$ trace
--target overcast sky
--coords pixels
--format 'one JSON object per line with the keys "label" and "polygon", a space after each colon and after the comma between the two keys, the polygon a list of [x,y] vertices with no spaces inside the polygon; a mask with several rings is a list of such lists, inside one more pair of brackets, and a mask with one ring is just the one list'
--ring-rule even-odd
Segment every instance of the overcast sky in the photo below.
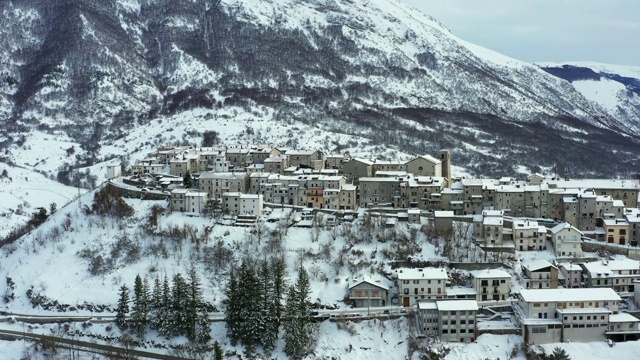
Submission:
{"label": "overcast sky", "polygon": [[518,59],[531,62],[542,61],[562,62],[567,61],[592,61],[617,64],[640,66],[640,0],[401,0],[429,15],[433,16],[460,38]]}

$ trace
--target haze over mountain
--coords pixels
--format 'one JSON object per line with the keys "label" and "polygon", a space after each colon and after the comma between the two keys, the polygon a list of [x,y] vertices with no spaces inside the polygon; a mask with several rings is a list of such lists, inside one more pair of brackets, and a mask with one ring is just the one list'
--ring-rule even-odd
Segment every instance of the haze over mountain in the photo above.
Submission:
{"label": "haze over mountain", "polygon": [[[477,175],[514,175],[521,172],[568,166],[573,176],[623,174],[638,164],[640,118],[637,111],[614,111],[563,80],[534,65],[509,58],[454,37],[440,22],[395,0],[230,1],[208,0],[13,0],[0,3],[3,25],[0,38],[0,114],[5,161],[39,170],[48,160],[47,175],[57,175],[77,166],[88,166],[117,155],[110,146],[135,131],[143,134],[163,120],[195,138],[203,131],[222,127],[221,112],[245,120],[255,116],[276,125],[316,127],[328,132],[362,137],[409,154],[432,153],[441,148],[452,148],[455,162]],[[36,163],[24,161],[32,143],[44,144],[57,148],[49,155],[39,155]],[[323,145],[326,151],[358,150],[336,139]],[[135,149],[153,148],[150,139],[140,139]],[[78,144],[66,159],[60,148]]]}

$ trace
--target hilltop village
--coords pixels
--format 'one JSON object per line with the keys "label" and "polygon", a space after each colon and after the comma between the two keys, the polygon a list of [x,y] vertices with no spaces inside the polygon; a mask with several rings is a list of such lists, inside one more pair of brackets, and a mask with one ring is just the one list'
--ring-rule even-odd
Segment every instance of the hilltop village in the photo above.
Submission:
{"label": "hilltop village", "polygon": [[[521,335],[527,345],[563,342],[617,341],[638,340],[640,321],[634,314],[640,300],[640,260],[638,195],[640,184],[637,180],[615,179],[570,179],[531,173],[527,178],[477,179],[454,177],[451,170],[451,151],[443,150],[434,155],[421,155],[403,163],[331,154],[316,150],[285,149],[272,145],[237,145],[211,147],[166,146],[152,152],[144,159],[126,169],[114,164],[107,168],[108,185],[131,197],[168,200],[170,210],[189,216],[204,216],[216,212],[223,214],[234,226],[251,226],[274,208],[286,208],[299,213],[295,226],[313,226],[318,214],[323,214],[325,224],[329,226],[359,221],[364,215],[379,217],[388,228],[400,223],[428,225],[447,241],[465,241],[481,250],[485,257],[502,260],[524,254],[520,269],[509,268],[507,261],[486,262],[475,267],[471,264],[426,265],[407,262],[395,268],[393,279],[379,278],[363,279],[349,284],[349,298],[355,308],[383,308],[396,304],[407,309],[400,312],[415,314],[416,331],[422,336],[453,342],[468,342],[485,333]],[[460,267],[469,273],[471,286],[461,286],[456,279]],[[551,251],[551,258],[535,255]]]}

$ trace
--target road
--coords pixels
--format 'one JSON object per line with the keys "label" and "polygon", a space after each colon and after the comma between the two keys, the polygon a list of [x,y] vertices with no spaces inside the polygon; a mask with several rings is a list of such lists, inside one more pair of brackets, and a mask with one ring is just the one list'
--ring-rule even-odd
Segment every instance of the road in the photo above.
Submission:
{"label": "road", "polygon": [[98,344],[90,342],[58,337],[11,330],[6,330],[0,329],[0,338],[7,340],[27,340],[44,341],[50,343],[54,343],[63,347],[76,349],[82,351],[96,353],[116,358],[126,359],[139,358],[167,360],[178,360],[183,359],[178,357],[139,350],[135,350],[117,346]]}

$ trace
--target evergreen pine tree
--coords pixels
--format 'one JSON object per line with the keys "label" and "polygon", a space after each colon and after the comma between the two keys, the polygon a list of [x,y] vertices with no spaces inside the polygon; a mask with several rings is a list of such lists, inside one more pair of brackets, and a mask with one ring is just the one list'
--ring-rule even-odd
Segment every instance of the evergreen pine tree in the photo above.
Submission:
{"label": "evergreen pine tree", "polygon": [[310,315],[310,302],[309,300],[310,286],[307,272],[301,264],[298,272],[298,276],[295,285],[290,287],[288,293],[286,308],[287,319],[284,324],[285,336],[285,346],[284,350],[286,354],[293,358],[301,358],[309,351],[314,339],[315,331]]}
{"label": "evergreen pine tree", "polygon": [[552,360],[571,360],[570,356],[569,356],[565,350],[559,347],[555,347],[551,355],[547,356],[547,359]]}
{"label": "evergreen pine tree", "polygon": [[211,339],[211,334],[210,336],[211,329],[210,322],[209,324],[208,314],[205,308],[201,307],[196,320],[195,337],[195,341],[200,344],[204,344],[208,343]]}
{"label": "evergreen pine tree", "polygon": [[192,182],[191,175],[189,171],[187,169],[187,171],[183,178],[183,184],[184,188],[188,189],[191,188]]}
{"label": "evergreen pine tree", "polygon": [[213,348],[214,356],[214,360],[222,360],[223,358],[223,351],[218,341],[215,341]]}
{"label": "evergreen pine tree", "polygon": [[280,327],[282,314],[283,314],[284,308],[283,302],[285,293],[287,291],[285,279],[286,273],[286,266],[283,258],[277,258],[272,261],[273,292],[272,307],[271,312],[274,320],[273,325],[277,330]]}
{"label": "evergreen pine tree", "polygon": [[142,320],[144,327],[148,326],[150,321],[149,318],[149,314],[151,306],[151,301],[150,288],[149,283],[147,278],[145,277],[143,280],[142,295],[141,299],[142,309]]}
{"label": "evergreen pine tree", "polygon": [[135,279],[134,288],[134,295],[132,311],[131,318],[131,326],[134,333],[140,337],[145,336],[145,315],[146,311],[145,308],[146,306],[144,296],[144,285],[139,275],[137,275]]}
{"label": "evergreen pine tree", "polygon": [[162,327],[162,318],[161,314],[162,304],[162,288],[159,277],[156,277],[154,281],[154,285],[150,303],[149,306],[149,321],[151,328],[159,331]]}
{"label": "evergreen pine tree", "polygon": [[168,276],[165,274],[162,287],[162,304],[158,312],[159,316],[159,333],[165,336],[170,336],[172,331],[171,327],[171,323],[169,318],[171,314],[170,310],[172,305],[172,294],[169,282]]}
{"label": "evergreen pine tree", "polygon": [[257,324],[258,330],[262,335],[259,337],[260,343],[265,351],[269,352],[274,349],[278,334],[278,328],[274,326],[275,317],[272,311],[274,307],[273,304],[274,299],[273,279],[268,261],[265,258],[260,264],[260,268],[258,277],[259,285],[257,301],[256,305],[260,310],[259,320]]}
{"label": "evergreen pine tree", "polygon": [[260,307],[255,303],[259,295],[259,284],[253,264],[252,260],[248,258],[243,261],[240,271],[239,291],[240,315],[240,333],[241,341],[245,347],[245,355],[249,358],[253,357],[257,348],[260,343],[261,334],[258,326],[261,314]]}
{"label": "evergreen pine tree", "polygon": [[127,327],[127,322],[126,317],[129,310],[129,290],[127,286],[123,284],[120,289],[119,299],[117,308],[115,321],[117,326],[124,331]]}
{"label": "evergreen pine tree", "polygon": [[172,336],[187,335],[188,320],[186,315],[188,298],[188,286],[181,274],[176,274],[173,279],[172,298],[172,303],[170,309],[170,324],[169,326]]}
{"label": "evergreen pine tree", "polygon": [[227,335],[234,347],[241,340],[240,331],[240,324],[242,320],[240,317],[240,296],[238,284],[238,278],[232,269],[228,284],[225,291],[227,298],[224,302],[226,306],[225,313],[225,325],[227,329]]}
{"label": "evergreen pine tree", "polygon": [[187,327],[186,325],[187,338],[192,341],[196,341],[196,328],[200,309],[203,308],[203,300],[200,282],[200,280],[194,267],[192,267],[189,272],[189,289],[186,311],[186,315]]}

